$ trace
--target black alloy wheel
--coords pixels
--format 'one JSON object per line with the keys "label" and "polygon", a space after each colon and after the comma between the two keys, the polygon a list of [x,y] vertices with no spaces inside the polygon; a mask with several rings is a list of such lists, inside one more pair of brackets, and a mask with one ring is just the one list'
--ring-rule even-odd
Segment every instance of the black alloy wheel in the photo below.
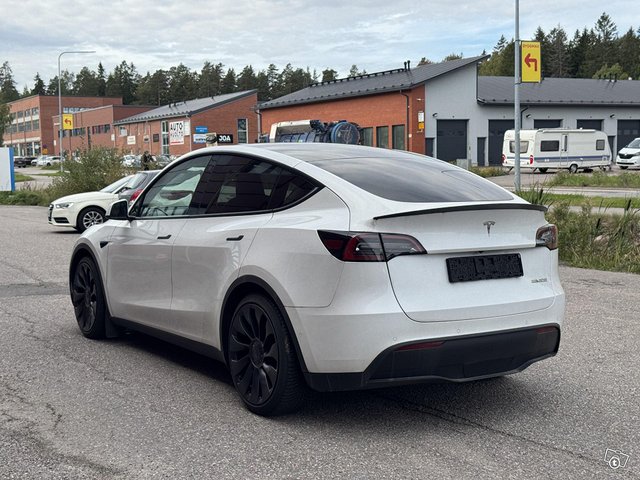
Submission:
{"label": "black alloy wheel", "polygon": [[94,339],[104,338],[105,334],[105,319],[106,311],[104,297],[96,266],[92,260],[86,257],[78,262],[74,272],[71,287],[71,297],[77,322],[82,334],[86,337]]}
{"label": "black alloy wheel", "polygon": [[574,174],[578,172],[578,165],[576,164],[572,164],[571,166],[570,164],[569,171],[570,173]]}
{"label": "black alloy wheel", "polygon": [[290,412],[298,408],[304,399],[304,381],[301,375],[295,352],[280,310],[271,300],[261,295],[249,295],[240,302],[231,321],[228,337],[228,365],[236,389],[247,407],[255,413],[262,415],[277,415]]}

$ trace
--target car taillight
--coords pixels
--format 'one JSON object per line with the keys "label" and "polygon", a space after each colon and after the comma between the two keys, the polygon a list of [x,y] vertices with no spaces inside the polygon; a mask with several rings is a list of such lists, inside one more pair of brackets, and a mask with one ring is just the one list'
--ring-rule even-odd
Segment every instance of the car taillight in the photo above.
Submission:
{"label": "car taillight", "polygon": [[506,162],[506,158],[505,154],[502,154],[502,163],[505,163]]}
{"label": "car taillight", "polygon": [[141,193],[142,193],[143,189],[138,189],[134,191],[131,197],[129,202],[132,203],[136,200]]}
{"label": "car taillight", "polygon": [[529,160],[529,164],[533,164],[534,162],[534,156],[532,155],[530,155]]}
{"label": "car taillight", "polygon": [[536,246],[545,246],[550,250],[554,250],[558,248],[558,232],[557,225],[549,224],[539,228],[536,233]]}
{"label": "car taillight", "polygon": [[423,246],[414,238],[408,235],[384,233],[318,231],[320,239],[329,252],[335,257],[343,261],[354,262],[384,262],[401,255],[423,254],[427,253]]}

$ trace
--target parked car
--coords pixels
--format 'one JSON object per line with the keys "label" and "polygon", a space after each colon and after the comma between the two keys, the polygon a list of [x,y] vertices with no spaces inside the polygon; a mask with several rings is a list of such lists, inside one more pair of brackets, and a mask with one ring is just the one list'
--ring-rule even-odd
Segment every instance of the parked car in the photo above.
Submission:
{"label": "parked car", "polygon": [[640,138],[636,138],[626,146],[619,151],[616,160],[616,164],[622,169],[626,169],[630,167],[640,167]]}
{"label": "parked car", "polygon": [[125,199],[131,203],[141,194],[143,190],[160,171],[161,170],[142,170],[137,172],[127,184],[125,189],[118,194],[119,199]]}
{"label": "parked car", "polygon": [[138,168],[141,166],[140,155],[124,155],[122,159],[122,165],[126,167],[134,167]]}
{"label": "parked car", "polygon": [[25,168],[31,165],[31,161],[36,157],[34,157],[15,156],[17,157],[13,157],[14,167],[17,168]]}
{"label": "parked car", "polygon": [[162,154],[159,155],[155,155],[154,154],[153,159],[157,167],[162,168],[163,168],[169,164],[177,158],[173,156]]}
{"label": "parked car", "polygon": [[239,396],[252,412],[273,416],[296,409],[305,399],[306,384],[319,391],[347,390],[446,380],[461,382],[515,373],[557,353],[565,301],[558,274],[557,228],[544,220],[545,207],[531,204],[493,183],[445,162],[407,152],[351,145],[316,143],[270,143],[199,149],[184,156],[163,170],[129,208],[125,199],[111,205],[110,221],[86,231],[75,244],[70,263],[70,289],[78,326],[86,338],[116,337],[119,328],[141,330],[189,347],[226,363]]}
{"label": "parked car", "polygon": [[120,179],[108,186],[97,192],[87,192],[66,196],[58,199],[49,205],[48,214],[48,223],[55,226],[72,227],[81,232],[93,225],[99,224],[105,222],[105,213],[109,210],[110,204],[119,199],[118,194],[127,189],[130,182],[133,178],[133,174]]}
{"label": "parked car", "polygon": [[61,160],[61,156],[41,156],[36,159],[36,166],[40,166],[41,167],[46,166],[59,165]]}

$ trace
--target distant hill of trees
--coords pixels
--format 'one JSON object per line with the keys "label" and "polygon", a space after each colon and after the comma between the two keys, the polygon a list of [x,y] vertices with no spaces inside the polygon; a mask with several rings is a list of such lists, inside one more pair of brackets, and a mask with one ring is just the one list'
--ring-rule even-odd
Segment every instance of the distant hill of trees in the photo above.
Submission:
{"label": "distant hill of trees", "polygon": [[[570,40],[564,29],[559,25],[546,33],[539,26],[532,40],[541,42],[542,64],[542,77],[597,78],[640,79],[640,28],[635,31],[631,28],[621,36],[609,15],[603,13],[591,29],[576,30]],[[494,48],[490,58],[480,66],[479,74],[489,76],[514,76],[514,40],[508,41],[502,36]]]}

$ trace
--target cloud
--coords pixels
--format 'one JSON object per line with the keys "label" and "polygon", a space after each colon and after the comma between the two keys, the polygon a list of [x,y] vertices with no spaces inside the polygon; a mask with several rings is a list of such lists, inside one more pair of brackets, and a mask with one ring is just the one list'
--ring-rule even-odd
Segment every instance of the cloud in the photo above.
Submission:
{"label": "cloud", "polygon": [[[353,63],[370,72],[401,66],[405,59],[416,61],[424,56],[436,62],[452,52],[472,56],[492,49],[501,35],[513,37],[513,2],[498,1],[420,2],[401,0],[393,2],[378,0],[348,2],[335,0],[316,2],[297,0],[219,0],[212,2],[185,0],[179,2],[139,0],[113,0],[109,2],[70,1],[55,4],[44,0],[26,0],[17,5],[11,15],[3,15],[3,27],[0,33],[4,59],[10,61],[19,89],[32,83],[36,71],[46,81],[57,74],[57,56],[62,51],[72,49],[97,50],[93,55],[64,55],[62,68],[77,72],[85,64],[94,70],[101,61],[108,72],[123,60],[134,63],[142,74],[182,63],[194,69],[200,69],[205,60],[240,69],[250,63],[257,71],[273,63],[281,69],[288,63],[298,67],[320,70],[330,67],[345,75]],[[547,31],[560,23],[571,36],[575,28],[592,27],[604,8],[600,4],[587,5],[583,2],[539,0],[521,4],[521,37],[530,39],[538,25]],[[613,1],[605,5],[621,33],[640,24],[640,11],[631,0]]]}

